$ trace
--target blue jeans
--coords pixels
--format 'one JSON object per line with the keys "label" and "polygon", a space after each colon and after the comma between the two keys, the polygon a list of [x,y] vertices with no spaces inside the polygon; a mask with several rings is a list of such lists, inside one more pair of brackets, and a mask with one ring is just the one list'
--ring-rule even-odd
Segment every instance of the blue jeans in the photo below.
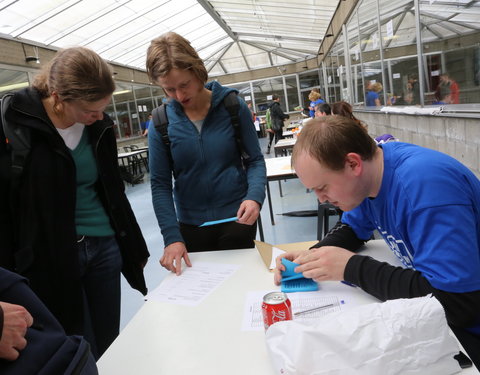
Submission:
{"label": "blue jeans", "polygon": [[78,239],[79,260],[84,300],[84,336],[91,345],[92,352],[95,358],[99,358],[119,334],[121,289],[120,282],[122,263],[120,250],[114,236],[106,237],[84,237]]}

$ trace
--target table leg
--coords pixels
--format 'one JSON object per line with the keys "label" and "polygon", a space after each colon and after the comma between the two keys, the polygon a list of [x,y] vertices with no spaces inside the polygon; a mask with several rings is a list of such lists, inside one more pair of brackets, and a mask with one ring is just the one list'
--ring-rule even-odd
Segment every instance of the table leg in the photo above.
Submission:
{"label": "table leg", "polygon": [[261,218],[261,214],[259,214],[257,221],[257,225],[259,232],[260,239],[263,243],[264,241],[264,235],[262,222]]}
{"label": "table leg", "polygon": [[278,180],[279,188],[280,197],[283,197],[282,187],[281,186],[281,180]]}
{"label": "table leg", "polygon": [[271,222],[272,225],[275,225],[273,213],[271,198],[270,188],[269,185],[269,181],[267,181],[267,186],[266,184],[267,190],[267,195],[268,199],[269,207]]}

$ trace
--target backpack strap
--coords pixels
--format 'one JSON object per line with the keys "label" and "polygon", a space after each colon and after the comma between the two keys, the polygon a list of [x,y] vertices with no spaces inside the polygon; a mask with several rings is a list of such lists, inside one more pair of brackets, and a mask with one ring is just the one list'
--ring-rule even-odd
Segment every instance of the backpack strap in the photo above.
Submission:
{"label": "backpack strap", "polygon": [[176,177],[175,172],[173,158],[171,153],[170,142],[168,134],[168,124],[169,124],[167,115],[166,110],[166,104],[164,103],[152,111],[152,118],[153,124],[156,130],[160,132],[162,140],[167,149],[169,161],[173,175]]}
{"label": "backpack strap", "polygon": [[[240,105],[237,96],[236,92],[232,91],[224,98],[223,102],[230,116],[232,125],[234,129],[235,140],[240,154],[243,161],[248,160],[250,157],[243,147],[241,135],[240,123],[238,114],[240,109]],[[170,147],[170,141],[168,135],[168,120],[165,103],[152,110],[152,118],[155,129],[160,132],[162,140],[168,150],[168,156],[172,171],[175,177],[174,163]]]}
{"label": "backpack strap", "polygon": [[166,146],[170,147],[170,141],[168,135],[168,119],[166,111],[166,104],[162,104],[156,108],[152,111],[152,115],[153,123],[155,127],[160,133],[163,141]]}
{"label": "backpack strap", "polygon": [[223,101],[226,108],[230,115],[233,128],[234,128],[235,138],[238,150],[239,150],[241,157],[244,161],[249,159],[250,157],[244,148],[242,143],[241,134],[240,123],[238,114],[240,109],[240,104],[239,104],[236,92],[232,91],[225,97]]}
{"label": "backpack strap", "polygon": [[6,94],[0,102],[1,122],[6,144],[11,152],[11,171],[12,177],[11,182],[12,192],[17,191],[20,181],[31,147],[31,135],[29,131],[22,127],[15,126],[7,122],[5,114],[9,103],[13,94]]}

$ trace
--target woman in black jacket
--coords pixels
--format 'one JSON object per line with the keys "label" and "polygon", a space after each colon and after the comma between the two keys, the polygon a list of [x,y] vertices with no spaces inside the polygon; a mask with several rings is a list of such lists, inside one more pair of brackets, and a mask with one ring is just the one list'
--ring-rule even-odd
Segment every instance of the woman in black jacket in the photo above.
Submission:
{"label": "woman in black jacket", "polygon": [[2,101],[2,127],[21,135],[28,145],[22,172],[18,173],[14,141],[0,147],[0,192],[2,197],[0,211],[1,265],[29,278],[31,287],[61,323],[67,333],[85,335],[98,359],[118,335],[120,318],[120,272],[122,271],[132,287],[146,294],[143,269],[149,255],[139,227],[124,192],[124,184],[119,175],[116,143],[112,120],[103,112],[111,99],[115,86],[110,68],[96,53],[86,48],[76,47],[60,51],[36,78],[32,86],[5,97]]}

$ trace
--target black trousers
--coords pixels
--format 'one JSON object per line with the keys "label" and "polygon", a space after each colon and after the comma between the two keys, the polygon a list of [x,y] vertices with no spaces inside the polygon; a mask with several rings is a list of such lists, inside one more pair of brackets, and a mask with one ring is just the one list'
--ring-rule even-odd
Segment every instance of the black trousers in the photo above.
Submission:
{"label": "black trousers", "polygon": [[275,138],[275,145],[279,140],[284,138],[283,135],[283,129],[278,129],[280,130],[275,130],[275,134],[274,132]]}
{"label": "black trousers", "polygon": [[256,234],[257,226],[256,222],[252,225],[246,225],[232,222],[202,227],[180,223],[180,230],[186,245],[187,251],[192,252],[235,249],[250,248],[254,248],[254,241]]}
{"label": "black trousers", "polygon": [[271,147],[272,142],[274,138],[275,134],[274,132],[268,132],[269,136],[269,138],[268,149],[272,148]]}

